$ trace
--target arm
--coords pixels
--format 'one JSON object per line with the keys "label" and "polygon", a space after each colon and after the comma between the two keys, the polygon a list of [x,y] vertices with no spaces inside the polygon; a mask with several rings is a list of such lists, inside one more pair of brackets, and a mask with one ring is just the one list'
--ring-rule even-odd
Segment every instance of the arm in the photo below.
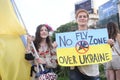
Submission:
{"label": "arm", "polygon": [[28,35],[27,36],[27,43],[26,50],[27,52],[31,51],[31,47],[32,49],[31,45],[31,41],[33,41],[32,36]]}
{"label": "arm", "polygon": [[112,39],[108,39],[107,43],[112,47],[114,44],[114,40]]}
{"label": "arm", "polygon": [[58,47],[56,46],[58,46],[56,41],[55,40],[52,44],[53,47],[56,48]]}
{"label": "arm", "polygon": [[120,47],[120,34],[117,34],[117,39]]}
{"label": "arm", "polygon": [[32,59],[33,61],[35,57],[34,56],[32,50],[31,43],[32,39],[30,35],[27,35],[27,43],[26,50],[25,59],[31,61]]}

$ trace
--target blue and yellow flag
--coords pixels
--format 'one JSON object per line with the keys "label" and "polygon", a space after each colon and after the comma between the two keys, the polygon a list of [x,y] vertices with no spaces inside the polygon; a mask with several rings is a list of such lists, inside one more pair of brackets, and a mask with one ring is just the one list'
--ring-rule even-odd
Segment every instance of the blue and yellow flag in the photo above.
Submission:
{"label": "blue and yellow flag", "polygon": [[14,10],[10,2],[10,0],[0,0],[0,35],[7,35],[5,34],[10,35],[21,35],[26,33],[25,29],[19,22],[16,15],[15,14]]}
{"label": "blue and yellow flag", "polygon": [[0,36],[0,65],[1,63],[0,68],[0,75],[2,79],[3,80],[30,80],[30,65],[24,58],[25,53],[25,49],[22,40],[21,42],[21,38],[18,36],[13,36],[3,35],[5,36]]}
{"label": "blue and yellow flag", "polygon": [[20,24],[15,14],[12,6],[10,2],[10,0],[0,0],[0,80],[30,80],[30,66],[29,62],[24,59],[25,52],[25,48],[23,43],[20,37],[22,35],[26,34],[25,28]]}

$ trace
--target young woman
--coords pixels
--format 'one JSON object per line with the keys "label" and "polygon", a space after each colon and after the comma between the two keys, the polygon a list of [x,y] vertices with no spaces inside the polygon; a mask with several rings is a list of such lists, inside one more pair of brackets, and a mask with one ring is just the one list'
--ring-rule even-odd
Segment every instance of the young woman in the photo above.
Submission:
{"label": "young woman", "polygon": [[111,44],[112,52],[112,60],[110,62],[106,63],[105,67],[106,71],[107,80],[120,80],[120,35],[119,30],[116,24],[112,22],[109,22],[107,25],[108,32],[109,36],[110,37],[108,38],[113,40],[112,44],[111,42],[107,42]]}
{"label": "young woman", "polygon": [[[49,36],[49,32],[51,29],[51,27],[45,24],[42,24],[38,26],[36,30],[35,36],[34,40],[31,36],[28,36],[28,38],[27,42],[28,42],[27,46],[27,50],[28,54],[30,52],[32,52],[35,57],[34,59],[33,57],[34,61],[34,66],[36,66],[37,62],[39,64],[43,64],[45,71],[53,71],[53,69],[57,67],[57,60],[56,55],[55,46],[53,46]],[[31,42],[32,40],[39,56],[36,56],[34,53],[34,51],[31,47]],[[39,70],[41,70],[41,67],[39,67]]]}
{"label": "young woman", "polygon": [[[97,64],[95,64],[93,65],[80,66],[74,67],[70,67],[70,77],[69,75],[70,79],[71,80],[99,80],[99,65]],[[89,15],[87,11],[83,9],[79,9],[76,13],[76,18],[75,16],[76,20],[76,21],[78,25],[78,29],[79,31],[83,30],[87,30],[88,28]]]}

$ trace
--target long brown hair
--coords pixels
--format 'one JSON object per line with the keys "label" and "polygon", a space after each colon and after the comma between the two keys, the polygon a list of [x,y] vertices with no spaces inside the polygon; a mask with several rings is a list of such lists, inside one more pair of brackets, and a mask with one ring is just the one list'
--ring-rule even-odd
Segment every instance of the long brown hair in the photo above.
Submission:
{"label": "long brown hair", "polygon": [[[48,28],[48,33],[49,31],[48,25],[44,24],[40,24],[42,25],[39,25],[36,29],[35,37],[34,44],[37,51],[38,51],[38,50],[40,46],[40,42],[41,44],[42,39],[40,35],[40,31],[43,26],[46,26],[47,30]],[[46,43],[48,44],[48,48],[52,49],[53,48],[51,40],[49,36],[46,38]]]}
{"label": "long brown hair", "polygon": [[109,38],[111,38],[115,40],[116,42],[116,37],[119,32],[118,26],[113,22],[109,22],[107,25],[107,27]]}

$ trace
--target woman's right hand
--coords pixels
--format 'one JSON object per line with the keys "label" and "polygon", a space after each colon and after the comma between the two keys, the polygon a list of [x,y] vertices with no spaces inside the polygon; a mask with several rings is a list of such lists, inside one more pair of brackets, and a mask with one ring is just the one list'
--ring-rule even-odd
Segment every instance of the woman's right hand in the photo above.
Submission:
{"label": "woman's right hand", "polygon": [[30,42],[34,40],[32,36],[31,35],[27,35],[27,42],[30,43],[32,43]]}
{"label": "woman's right hand", "polygon": [[27,35],[27,42],[26,51],[29,52],[31,51],[31,42],[33,41],[33,37],[31,35]]}

